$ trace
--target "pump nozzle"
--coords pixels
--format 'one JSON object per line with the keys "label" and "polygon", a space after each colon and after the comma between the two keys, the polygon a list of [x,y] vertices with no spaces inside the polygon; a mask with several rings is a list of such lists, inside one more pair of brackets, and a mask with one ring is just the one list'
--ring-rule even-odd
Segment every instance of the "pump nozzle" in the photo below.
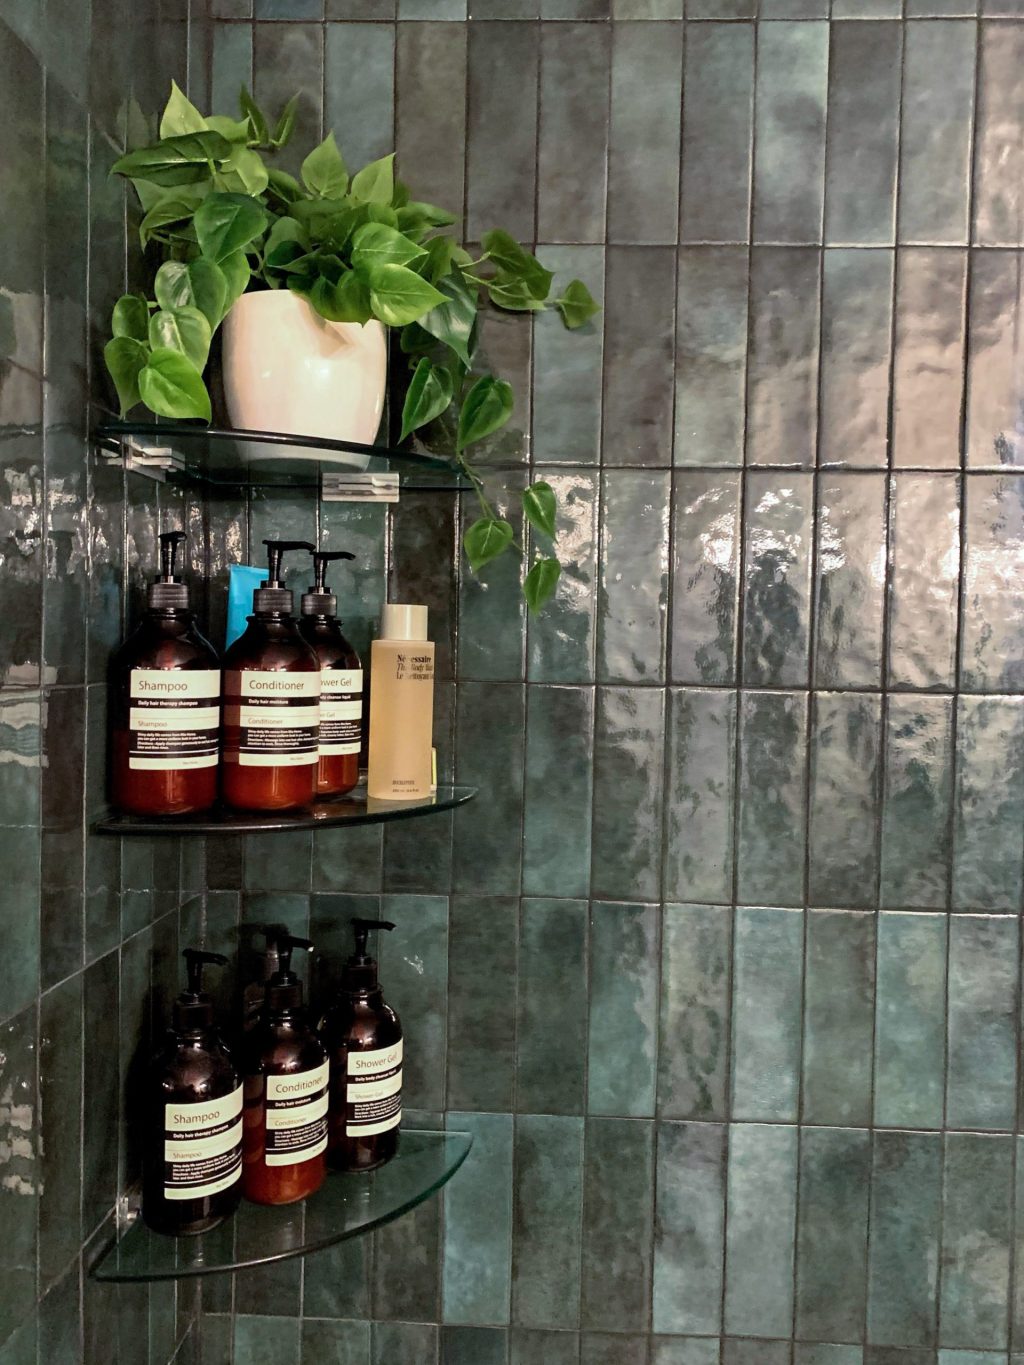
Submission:
{"label": "pump nozzle", "polygon": [[310,940],[285,933],[275,936],[275,942],[279,966],[271,978],[267,993],[267,1002],[270,1009],[275,1010],[300,1007],[302,1003],[302,986],[291,966],[292,953],[296,948],[311,951],[314,945]]}
{"label": "pump nozzle", "polygon": [[389,921],[352,917],[350,921],[353,927],[355,940],[355,951],[345,964],[342,979],[342,989],[350,992],[374,990],[378,983],[378,963],[367,951],[367,941],[369,933],[379,930],[392,931],[396,925]]}
{"label": "pump nozzle", "polygon": [[283,554],[289,550],[302,549],[313,552],[315,548],[310,542],[266,539],[262,542],[267,547],[268,559],[268,576],[253,594],[253,607],[255,613],[291,613],[293,604],[293,594],[284,587],[281,577],[281,567]]}
{"label": "pump nozzle", "polygon": [[224,966],[229,961],[223,954],[186,947],[182,954],[186,961],[187,987],[176,999],[174,1005],[174,1027],[177,1032],[187,1032],[210,1027],[213,1022],[213,1007],[209,995],[203,991],[203,971],[206,964]]}
{"label": "pump nozzle", "polygon": [[325,581],[327,563],[342,560],[355,560],[355,555],[346,551],[325,551],[313,550],[312,554],[314,573],[314,582],[301,600],[301,612],[303,616],[314,615],[334,616],[337,610],[337,597],[330,590]]}
{"label": "pump nozzle", "polygon": [[188,587],[175,575],[175,562],[178,548],[187,538],[185,532],[178,530],[160,533],[160,574],[151,584],[148,594],[148,604],[150,608],[188,609],[189,605]]}
{"label": "pump nozzle", "polygon": [[178,546],[187,539],[185,532],[178,530],[162,533],[159,537],[161,552],[161,577],[164,582],[175,582],[175,562]]}

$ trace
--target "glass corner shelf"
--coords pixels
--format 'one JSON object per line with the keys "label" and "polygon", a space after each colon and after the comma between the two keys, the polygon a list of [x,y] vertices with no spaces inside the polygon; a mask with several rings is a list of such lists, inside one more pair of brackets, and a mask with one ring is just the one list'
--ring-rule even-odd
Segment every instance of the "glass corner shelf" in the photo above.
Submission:
{"label": "glass corner shelf", "polygon": [[153,1232],[139,1218],[103,1253],[90,1272],[97,1280],[120,1283],[165,1281],[247,1269],[310,1254],[364,1234],[403,1215],[438,1192],[458,1170],[469,1153],[474,1138],[469,1133],[404,1130],[397,1155],[380,1170],[364,1174],[330,1173],[319,1191],[302,1203],[272,1208],[243,1203],[233,1218],[200,1236],[173,1238]]}
{"label": "glass corner shelf", "polygon": [[417,800],[387,801],[368,797],[364,778],[353,791],[338,799],[321,801],[294,811],[247,813],[219,806],[195,815],[175,816],[143,816],[112,813],[97,820],[93,827],[96,832],[118,835],[242,834],[351,826],[405,820],[458,808],[474,798],[479,790],[471,786],[440,786],[428,797]]}

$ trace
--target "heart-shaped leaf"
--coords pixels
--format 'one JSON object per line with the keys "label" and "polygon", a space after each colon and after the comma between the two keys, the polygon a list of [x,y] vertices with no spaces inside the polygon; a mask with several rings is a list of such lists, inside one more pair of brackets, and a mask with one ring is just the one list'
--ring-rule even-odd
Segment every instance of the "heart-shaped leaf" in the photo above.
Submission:
{"label": "heart-shaped leaf", "polygon": [[154,313],[149,322],[149,344],[154,351],[164,348],[175,350],[186,356],[200,373],[206,364],[212,334],[210,324],[205,315],[193,305],[171,309],[161,309]]}
{"label": "heart-shaped leaf", "polygon": [[492,303],[504,309],[512,311],[543,311],[545,306],[543,302],[532,294],[526,281],[509,277],[502,274],[487,282],[487,286]]}
{"label": "heart-shaped leaf", "polygon": [[162,114],[159,129],[160,137],[165,138],[205,130],[208,125],[201,113],[187,98],[178,86],[172,79],[170,96]]}
{"label": "heart-shaped leaf", "polygon": [[224,305],[225,316],[237,299],[246,291],[251,275],[251,270],[244,251],[239,250],[219,261],[219,267],[223,274],[227,285],[227,295]]}
{"label": "heart-shaped leaf", "polygon": [[443,295],[432,285],[407,267],[393,264],[385,264],[373,268],[368,274],[374,315],[388,326],[401,327],[422,317],[443,300]]}
{"label": "heart-shaped leaf", "polygon": [[146,300],[136,295],[124,295],[116,302],[112,314],[112,330],[114,338],[127,337],[145,343],[148,339],[149,311]]}
{"label": "heart-shaped leaf", "polygon": [[251,126],[247,120],[236,120],[223,116],[211,115],[206,120],[207,126],[222,135],[231,143],[246,145],[251,133]]}
{"label": "heart-shaped leaf", "polygon": [[534,528],[552,540],[556,533],[556,517],[557,505],[554,491],[546,481],[536,481],[522,493],[522,502],[527,519]]}
{"label": "heart-shaped leaf", "polygon": [[277,197],[287,203],[292,203],[301,198],[303,193],[302,188],[298,181],[288,173],[272,167],[268,171],[269,187]]}
{"label": "heart-shaped leaf", "polygon": [[482,245],[489,258],[508,276],[522,281],[533,298],[542,301],[547,298],[554,274],[543,267],[536,257],[526,250],[507,232],[497,229],[483,234]]}
{"label": "heart-shaped leaf", "polygon": [[266,211],[262,204],[247,195],[228,193],[216,193],[208,196],[196,211],[194,223],[202,254],[219,263],[233,253],[246,247],[264,230],[266,223]]}
{"label": "heart-shaped leaf", "polygon": [[581,327],[593,316],[600,311],[600,307],[592,297],[582,281],[575,279],[568,284],[563,294],[553,302],[558,310],[567,329],[575,329]]}
{"label": "heart-shaped leaf", "polygon": [[470,284],[460,270],[453,268],[450,274],[436,285],[444,300],[420,320],[420,326],[453,351],[466,366],[472,364],[474,326],[476,321],[478,300],[475,286]]}
{"label": "heart-shaped leaf", "polygon": [[221,162],[231,155],[232,144],[220,134],[211,130],[204,130],[161,139],[159,143],[130,152],[114,163],[113,172],[133,178],[138,177],[162,184],[188,183],[195,179],[206,179],[209,175],[209,161]]}
{"label": "heart-shaped leaf", "polygon": [[165,262],[157,272],[154,285],[156,299],[161,309],[170,310],[187,307],[197,308],[203,313],[212,329],[216,328],[223,318],[227,300],[228,286],[223,269],[203,256],[189,263],[179,262]]}
{"label": "heart-shaped leaf", "polygon": [[349,270],[343,274],[337,283],[332,283],[323,276],[318,277],[309,292],[309,301],[319,314],[331,321],[365,324],[372,316],[372,312],[369,288],[356,272]]}
{"label": "heart-shaped leaf", "polygon": [[209,422],[211,415],[210,399],[200,373],[186,356],[176,350],[163,348],[152,352],[147,363],[138,375],[139,392],[143,401],[156,415],[176,418],[201,418]]}
{"label": "heart-shaped leaf", "polygon": [[404,401],[400,441],[404,440],[412,431],[426,424],[445,411],[451,403],[453,394],[453,383],[451,374],[443,367],[433,365],[426,356],[419,360]]}
{"label": "heart-shaped leaf", "polygon": [[381,223],[369,222],[358,228],[352,236],[352,261],[354,266],[368,273],[375,267],[388,264],[403,266],[426,255],[425,249],[419,246],[394,228]]}
{"label": "heart-shaped leaf", "polygon": [[237,144],[234,149],[231,156],[224,164],[220,173],[222,186],[230,190],[247,196],[258,196],[267,188],[269,181],[269,173],[258,152],[242,144]]}
{"label": "heart-shaped leaf", "polygon": [[122,416],[126,415],[141,399],[139,388],[139,375],[146,364],[149,353],[148,346],[133,337],[118,336],[107,342],[103,353],[106,366],[116,387]]}
{"label": "heart-shaped leaf", "polygon": [[506,521],[498,518],[484,517],[472,524],[464,534],[463,545],[473,571],[478,570],[508,549],[512,542],[514,533],[511,525]]}
{"label": "heart-shaped leaf", "polygon": [[513,408],[513,394],[510,384],[485,374],[475,382],[464,400],[459,416],[457,440],[457,449],[461,451],[468,445],[482,439],[505,424],[511,415]]}
{"label": "heart-shaped leaf", "polygon": [[346,191],[349,179],[346,167],[332,132],[318,146],[311,151],[302,163],[301,174],[303,182],[312,193],[325,198],[340,198]]}
{"label": "heart-shaped leaf", "polygon": [[186,192],[194,187],[182,186],[180,192],[163,197],[144,216],[139,226],[140,244],[145,247],[155,232],[164,226],[190,221],[201,200],[201,196],[186,196]]}
{"label": "heart-shaped leaf", "polygon": [[357,202],[390,205],[394,194],[394,152],[363,167],[352,179],[350,191],[353,199]]}
{"label": "heart-shaped leaf", "polygon": [[525,578],[522,591],[531,613],[536,614],[553,594],[560,578],[561,568],[559,561],[554,558],[542,558],[534,563]]}

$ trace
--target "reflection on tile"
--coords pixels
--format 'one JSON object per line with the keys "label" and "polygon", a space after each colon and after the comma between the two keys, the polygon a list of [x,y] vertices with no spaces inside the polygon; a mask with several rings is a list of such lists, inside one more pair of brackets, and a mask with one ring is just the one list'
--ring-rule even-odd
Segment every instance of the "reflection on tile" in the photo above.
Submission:
{"label": "reflection on tile", "polygon": [[595,739],[592,895],[607,899],[657,900],[660,891],[663,785],[661,780],[664,730],[664,694],[659,688],[598,688]]}
{"label": "reflection on tile", "polygon": [[[871,1120],[871,1053],[874,1030],[875,918],[864,912],[809,910],[807,923],[802,1121],[812,1124],[867,1125]],[[804,1335],[833,1335],[833,1330],[819,1333],[817,1329]]]}
{"label": "reflection on tile", "polygon": [[[750,198],[750,171],[754,73],[753,27],[748,24],[704,24],[688,26],[684,63],[683,140],[680,241],[687,242],[742,242],[747,240]],[[693,14],[698,0],[689,0],[688,18],[710,16]],[[740,6],[749,8],[749,0],[739,0]]]}
{"label": "reflection on tile", "polygon": [[586,1129],[581,1324],[585,1330],[614,1331],[646,1330],[650,1308],[651,1254],[655,1176],[653,1147],[654,1123],[608,1118],[588,1120]]}
{"label": "reflection on tile", "polygon": [[[587,969],[588,909],[585,901],[523,899],[522,905],[518,967],[520,982],[517,1003],[516,1046],[516,1110],[531,1114],[584,1112],[586,1057],[586,1041],[580,1023],[587,1013]],[[559,1039],[557,1049],[552,1049],[551,1038]]]}
{"label": "reflection on tile", "polygon": [[730,1007],[731,911],[725,906],[695,905],[666,905],[663,912],[661,1008],[661,1038],[672,1042],[659,1048],[657,1110],[661,1118],[724,1118],[726,1114],[726,1084]]}
{"label": "reflection on tile", "polygon": [[810,580],[812,547],[813,481],[809,474],[782,474],[752,473],[748,475],[745,517],[743,682],[752,686],[805,685],[808,674],[808,645],[810,630]]}
{"label": "reflection on tile", "polygon": [[540,125],[538,147],[538,237],[544,241],[600,242],[604,237],[607,186],[608,128],[606,106],[612,43],[611,29],[601,25],[551,25],[541,29]]}
{"label": "reflection on tile", "polygon": [[3,1199],[4,1233],[0,1258],[5,1289],[0,1304],[0,1340],[4,1340],[28,1314],[36,1300],[37,1213],[39,1205],[39,1101],[36,1076],[37,1060],[36,1009],[32,1007],[0,1027],[0,1094],[6,1097],[0,1127],[0,1141],[5,1154]]}
{"label": "reflection on tile", "polygon": [[1021,137],[1021,122],[1024,117],[1024,29],[1018,24],[989,23],[981,27],[978,107],[974,162],[975,188],[973,240],[984,245],[1024,245],[1024,141]]}
{"label": "reflection on tile", "polygon": [[790,243],[813,243],[821,241],[825,150],[825,114],[828,74],[828,25],[819,23],[765,25],[760,31],[757,54],[756,126],[754,178],[753,239],[759,242]]}
{"label": "reflection on tile", "polygon": [[886,488],[883,474],[834,474],[820,478],[818,489],[816,616],[814,679],[818,687],[877,687],[880,682],[886,561]]}
{"label": "reflection on tile", "polygon": [[946,905],[951,841],[952,754],[951,749],[951,703],[950,698],[894,695],[889,698],[887,721],[884,809],[882,821],[882,846],[881,905],[889,907],[941,908]]}
{"label": "reflection on tile", "polygon": [[1017,477],[982,477],[967,479],[967,502],[965,514],[965,551],[961,675],[961,686],[976,691],[1018,691],[1024,678],[1024,643],[1018,626],[1024,609],[1024,584],[1019,567],[1024,556],[1024,480]]}
{"label": "reflection on tile", "polygon": [[[437,23],[411,24],[407,22],[397,26],[396,108],[395,112],[397,161],[403,178],[417,198],[424,198],[458,211],[463,203],[465,169],[467,36],[464,24]],[[363,18],[381,18],[378,0],[369,1],[378,7]]]}
{"label": "reflection on tile", "polygon": [[809,894],[812,905],[870,908],[875,902],[878,861],[877,808],[879,793],[881,737],[881,697],[838,693],[817,693],[812,701],[811,764],[810,777]]}
{"label": "reflection on tile", "polygon": [[1022,363],[1021,313],[1024,300],[1021,253],[1014,251],[974,252],[971,264],[967,394],[967,460],[969,467],[999,467],[1024,464],[1024,419],[1020,407],[1020,378]]}
{"label": "reflection on tile", "polygon": [[[520,556],[514,552],[505,554],[479,570],[463,572],[459,577],[458,666],[460,679],[484,681],[515,681],[524,677],[524,623],[526,608],[521,589],[524,565]],[[528,482],[527,475],[518,473],[506,475],[504,486],[493,490],[490,495],[495,511],[512,526],[516,544],[524,544],[527,527],[521,497]],[[459,542],[480,516],[476,500],[462,499],[459,522]]]}
{"label": "reflection on tile", "polygon": [[40,998],[39,1041],[40,1132],[39,1269],[41,1287],[51,1285],[77,1253],[82,1240],[80,1209],[82,1170],[82,1149],[77,1135],[82,1102],[83,1008],[83,976],[74,975]]}
{"label": "reflection on tile", "polygon": [[805,789],[806,695],[779,693],[747,693],[742,698],[740,739],[741,755],[739,822],[738,897],[742,903],[796,904],[802,900]]}
{"label": "reflection on tile", "polygon": [[472,1132],[475,1141],[457,1180],[444,1191],[443,1313],[445,1323],[489,1323],[508,1321],[512,1214],[512,1116],[508,1114],[470,1114],[449,1110],[446,1123],[451,1130]]}
{"label": "reflection on tile", "polygon": [[672,900],[727,902],[731,894],[733,865],[736,704],[734,693],[723,690],[672,689],[668,697],[669,710],[666,755],[668,785],[664,858],[664,895]]}
{"label": "reflection on tile", "polygon": [[821,464],[884,466],[887,462],[891,312],[894,251],[887,249],[831,248],[824,251],[819,436],[819,460]]}
{"label": "reflection on tile", "polygon": [[1011,1231],[1013,1139],[1009,1136],[949,1133],[945,1140],[945,1157],[939,1331],[939,1340],[942,1345],[1006,1350]]}
{"label": "reflection on tile", "polygon": [[945,1060],[945,1004],[946,924],[943,915],[883,912],[879,919],[878,931],[874,1122],[883,1127],[940,1128],[943,1116],[943,1084]]}
{"label": "reflection on tile", "polygon": [[798,1232],[796,1334],[806,1339],[860,1337],[865,1314],[866,1276],[865,1255],[868,1233],[868,1202],[872,1136],[865,1129],[809,1128],[801,1133],[800,1208]]}
{"label": "reflection on tile", "polygon": [[[680,117],[683,43],[683,23],[618,23],[612,30],[611,105],[611,139],[608,170],[608,240],[612,242],[676,243],[679,206]],[[593,143],[594,97],[590,89],[584,126],[587,143]],[[573,205],[573,234],[580,211]],[[579,59],[574,46],[573,65],[578,67]]]}
{"label": "reflection on tile", "polygon": [[969,162],[974,100],[975,28],[970,22],[911,23],[906,26],[906,37],[900,153],[899,225],[900,241],[912,243],[964,243],[968,239]]}
{"label": "reflection on tile", "polygon": [[[960,554],[960,519],[958,479],[941,474],[902,474],[895,477],[891,491],[894,538],[889,649],[889,681],[892,686],[921,689],[950,689],[954,683],[957,597]],[[965,636],[969,630],[970,613],[965,621]]]}
{"label": "reflection on tile", "polygon": [[653,1285],[653,1330],[660,1333],[711,1333],[719,1331],[723,1268],[723,1216],[726,1158],[726,1129],[720,1125],[660,1123],[658,1131],[657,1185]]}
{"label": "reflection on tile", "polygon": [[752,252],[750,290],[751,323],[748,377],[748,424],[746,448],[748,463],[814,466],[816,449],[819,329],[820,251],[807,248],[758,247]]}
{"label": "reflection on tile", "polygon": [[870,1244],[868,1330],[870,1341],[897,1346],[929,1346],[935,1344],[936,1306],[942,1191],[942,1136],[928,1133],[878,1132],[875,1137],[872,1183],[872,1227]]}
{"label": "reflection on tile", "polygon": [[602,516],[599,572],[597,678],[602,683],[663,682],[669,570],[668,552],[671,493],[671,480],[668,472],[606,471],[602,478]]}
{"label": "reflection on tile", "polygon": [[[537,316],[534,323],[533,433],[538,461],[570,460],[584,464],[598,464],[600,457],[600,431],[602,398],[603,318],[600,314],[581,327],[570,332],[554,310]],[[546,246],[538,252],[545,266],[556,273],[555,289],[575,277],[583,279],[597,302],[604,302],[604,248],[597,246]]]}
{"label": "reflection on tile", "polygon": [[737,584],[740,538],[740,475],[726,472],[682,471],[674,479],[672,553],[673,595],[671,673],[673,681],[684,683],[732,683],[735,679]]}
{"label": "reflection on tile", "polygon": [[604,318],[605,360],[603,391],[604,420],[602,436],[603,464],[608,465],[632,465],[665,466],[671,462],[672,407],[675,378],[673,361],[675,249],[658,246],[615,246],[607,249],[606,301]]}
{"label": "reflection on tile", "polygon": [[748,250],[738,247],[690,247],[679,250],[678,279],[674,461],[677,465],[713,463],[740,465],[743,459],[743,430],[746,389],[746,362],[748,295]]}
{"label": "reflection on tile", "polygon": [[529,687],[528,692],[523,837],[523,889],[527,895],[584,896],[588,894],[591,857],[591,811],[593,780],[593,689],[586,688]]}
{"label": "reflection on tile", "polygon": [[797,910],[740,907],[736,912],[734,948],[731,1113],[735,1119],[791,1121],[797,1118],[801,1037],[801,985],[803,973],[803,914]]}
{"label": "reflection on tile", "polygon": [[893,447],[893,462],[898,466],[956,467],[959,462],[967,252],[961,249],[905,248],[899,252],[897,270]]}
{"label": "reflection on tile", "polygon": [[590,940],[590,995],[587,1110],[591,1114],[643,1117],[654,1114],[656,1077],[658,973],[660,918],[657,907],[601,902],[592,905]]}
{"label": "reflection on tile", "polygon": [[726,1256],[725,1329],[730,1333],[788,1335],[793,1321],[793,1271],[796,1204],[798,1134],[795,1127],[732,1124],[729,1136],[728,1189],[728,1219]]}
{"label": "reflection on tile", "polygon": [[513,1082],[513,1042],[515,1007],[516,905],[511,898],[454,896],[451,901],[450,920],[448,1017],[448,1106],[466,1110],[510,1110]]}
{"label": "reflection on tile", "polygon": [[597,550],[597,475],[586,472],[560,473],[557,468],[536,467],[535,474],[549,483],[556,495],[559,549],[564,561],[556,592],[539,615],[528,618],[527,675],[530,682],[584,683],[593,681],[595,665]]}
{"label": "reflection on tile", "polygon": [[537,25],[528,23],[482,22],[473,24],[469,34],[469,63],[466,233],[473,241],[498,223],[520,241],[534,239],[534,208],[536,177],[536,103],[523,104],[521,90],[537,88],[539,52]]}
{"label": "reflection on tile", "polygon": [[1016,911],[1021,901],[1024,854],[1024,698],[982,698],[965,696],[958,699],[957,749],[957,783],[954,822],[953,908]]}
{"label": "reflection on tile", "polygon": [[516,1119],[512,1283],[512,1321],[536,1328],[574,1328],[578,1320],[580,1281],[580,1228],[583,1182],[583,1119],[537,1115],[522,1115]]}
{"label": "reflection on tile", "polygon": [[1015,917],[960,915],[951,918],[949,933],[949,1002],[946,1119],[948,1127],[1010,1130],[1015,1125],[1017,1074],[1016,1042],[1017,1030],[1018,926]]}

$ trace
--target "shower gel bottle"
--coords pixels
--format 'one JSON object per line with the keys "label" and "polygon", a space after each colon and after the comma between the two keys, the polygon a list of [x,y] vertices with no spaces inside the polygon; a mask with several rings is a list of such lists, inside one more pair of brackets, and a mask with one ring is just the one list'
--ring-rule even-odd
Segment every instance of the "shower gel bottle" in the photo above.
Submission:
{"label": "shower gel bottle", "polygon": [[314,551],[314,583],[301,599],[299,633],[316,652],[320,663],[320,727],[317,795],[321,798],[339,796],[351,790],[358,783],[362,728],[363,673],[360,658],[343,633],[337,618],[337,598],[325,583],[327,562],[356,558],[347,551]]}

